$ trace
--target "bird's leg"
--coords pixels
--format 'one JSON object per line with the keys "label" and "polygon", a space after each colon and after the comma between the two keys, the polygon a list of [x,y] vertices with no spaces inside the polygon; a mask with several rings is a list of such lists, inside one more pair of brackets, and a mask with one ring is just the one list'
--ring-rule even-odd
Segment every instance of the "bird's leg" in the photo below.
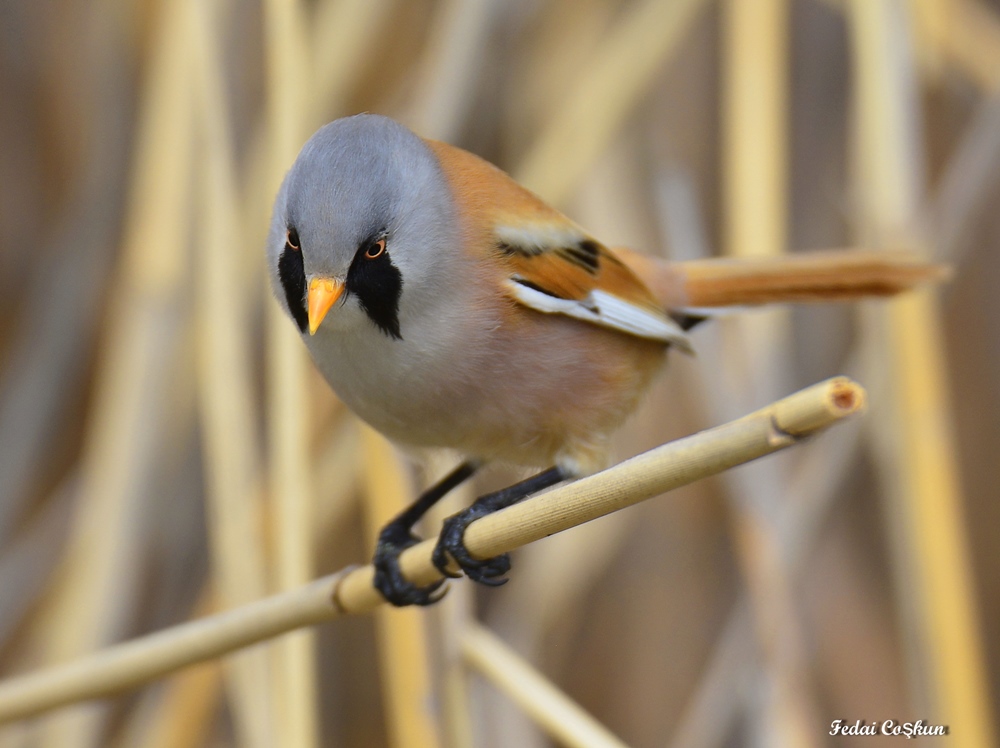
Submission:
{"label": "bird's leg", "polygon": [[444,580],[420,588],[404,578],[399,567],[399,555],[407,548],[420,542],[411,530],[428,510],[448,493],[473,475],[481,464],[466,460],[436,484],[425,491],[408,507],[387,524],[380,532],[373,560],[375,570],[374,585],[388,602],[399,607],[410,605],[429,605],[439,600],[444,593],[437,593]]}
{"label": "bird's leg", "polygon": [[452,557],[469,578],[477,582],[491,586],[499,586],[508,581],[504,576],[510,568],[509,554],[504,554],[488,559],[478,559],[471,556],[465,546],[463,537],[466,528],[474,521],[493,512],[515,504],[537,492],[561,482],[571,477],[561,467],[554,467],[516,484],[479,498],[468,508],[446,519],[433,556],[433,563],[446,576],[461,576],[448,571],[448,557]]}

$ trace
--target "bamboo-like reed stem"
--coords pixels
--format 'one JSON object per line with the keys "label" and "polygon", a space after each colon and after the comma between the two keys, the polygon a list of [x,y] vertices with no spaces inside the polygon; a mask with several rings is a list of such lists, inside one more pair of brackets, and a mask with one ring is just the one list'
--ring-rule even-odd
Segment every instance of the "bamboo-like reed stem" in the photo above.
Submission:
{"label": "bamboo-like reed stem", "polygon": [[[277,526],[276,561],[278,589],[293,589],[313,576],[313,536],[310,525],[312,494],[308,413],[306,353],[296,333],[271,299],[267,299],[267,391],[269,422],[270,492]],[[268,0],[264,5],[268,119],[271,137],[268,181],[273,195],[307,135],[312,65],[315,49],[307,33],[304,5],[296,0]],[[275,652],[276,677],[282,744],[294,748],[311,748],[318,744],[315,644],[312,632],[299,632],[281,641]]]}
{"label": "bamboo-like reed stem", "polygon": [[78,477],[72,474],[53,492],[43,512],[0,553],[0,588],[6,591],[0,603],[0,641],[7,641],[55,579],[57,566],[60,559],[58,550],[64,546],[70,530],[70,506],[78,487]]}
{"label": "bamboo-like reed stem", "polygon": [[[148,688],[141,698],[148,702],[131,713],[125,727],[117,733],[113,748],[131,748],[139,744],[145,748],[178,748],[205,744],[214,725],[213,719],[223,699],[223,668],[221,660],[211,660],[186,669],[168,680],[161,689]],[[207,586],[202,592],[194,608],[194,617],[206,616],[216,607]]]}
{"label": "bamboo-like reed stem", "polygon": [[[993,746],[995,738],[971,567],[965,535],[963,498],[949,413],[947,371],[938,299],[929,289],[892,301],[872,320],[882,333],[881,352],[892,385],[886,397],[887,417],[880,420],[880,452],[892,509],[899,523],[892,535],[897,541],[895,570],[899,595],[915,648],[911,674],[934,718],[949,723],[962,746]],[[919,210],[923,177],[919,154],[921,131],[911,55],[911,8],[895,0],[853,0],[849,7],[856,62],[857,161],[860,204],[865,206],[860,228],[875,247],[909,241],[915,247],[921,243]]]}
{"label": "bamboo-like reed stem", "polygon": [[[390,745],[394,748],[432,748],[440,744],[437,726],[427,705],[434,702],[429,663],[426,619],[418,609],[411,608],[399,611],[383,608],[376,612],[375,620],[378,642],[381,682]],[[366,491],[366,524],[368,536],[374,540],[380,531],[410,500],[411,486],[399,457],[384,437],[365,425],[362,436]]]}
{"label": "bamboo-like reed stem", "polygon": [[[776,258],[787,250],[788,195],[789,29],[789,0],[764,0],[754,3],[730,0],[724,4],[723,156],[724,160],[724,253],[736,258]],[[783,462],[770,462],[745,472],[739,487],[731,485],[735,546],[749,596],[767,687],[762,704],[767,729],[788,745],[811,746],[817,743],[805,664],[803,637],[788,573],[780,553],[778,529],[774,521],[784,497]],[[791,334],[788,310],[776,309],[733,321],[728,331],[736,334],[726,364],[737,368],[744,391],[767,397],[784,387]]]}
{"label": "bamboo-like reed stem", "polygon": [[944,171],[939,180],[933,200],[934,251],[937,258],[961,265],[972,248],[971,229],[988,206],[992,207],[996,186],[1000,181],[1000,88],[980,103],[960,142],[953,152]]}
{"label": "bamboo-like reed stem", "polygon": [[[86,64],[72,76],[76,95],[91,106],[73,126],[88,139],[82,172],[74,178],[64,219],[35,226],[38,240],[21,271],[7,264],[0,276],[4,298],[14,286],[29,285],[24,296],[27,305],[19,317],[17,331],[4,343],[4,365],[0,377],[0,528],[0,544],[8,542],[31,497],[31,482],[49,467],[53,437],[63,429],[76,384],[86,375],[87,343],[97,334],[102,296],[111,286],[116,246],[116,215],[128,159],[121,145],[127,140],[127,123],[131,110],[128,65],[133,61],[129,37],[128,3],[112,2],[103,7],[88,6],[80,34],[88,39],[91,51]],[[17,191],[17,180],[4,178],[4,187]],[[55,299],[49,291],[52,287],[62,289]],[[17,149],[8,142],[4,142],[7,153]]]}
{"label": "bamboo-like reed stem", "polygon": [[460,129],[468,111],[475,101],[473,93],[483,64],[482,48],[487,44],[491,21],[497,17],[497,6],[487,0],[449,0],[439,4],[433,23],[431,36],[422,59],[422,70],[417,84],[418,88],[413,114],[407,119],[409,124],[424,136],[453,142],[460,134]]}
{"label": "bamboo-like reed stem", "polygon": [[[660,447],[626,461],[618,465],[489,516],[469,526],[465,534],[466,545],[475,556],[490,557],[601,516],[787,446],[842,417],[855,412],[863,406],[864,394],[859,386],[844,378],[835,378],[802,391],[743,418]],[[380,597],[371,585],[372,568],[366,567],[347,575],[338,598],[345,611],[356,613],[369,610],[380,602]],[[426,563],[436,541],[426,541],[405,551],[399,559],[405,576],[421,585],[441,577],[432,564]]]}
{"label": "bamboo-like reed stem", "polygon": [[[468,672],[461,654],[461,644],[465,630],[474,620],[476,591],[469,585],[455,585],[433,610],[434,615],[429,618],[431,624],[432,650],[437,655],[440,714],[440,731],[443,745],[453,748],[474,745],[476,741],[471,706],[475,702],[470,687]],[[456,488],[431,508],[421,524],[425,527],[439,527],[446,518],[475,500],[475,481],[469,481]],[[456,467],[455,455],[441,453],[433,456],[423,472],[424,486],[431,486]]]}
{"label": "bamboo-like reed stem", "polygon": [[204,662],[191,668],[178,675],[175,681],[169,684],[156,713],[147,725],[143,726],[136,741],[122,740],[119,744],[121,748],[129,748],[140,743],[145,748],[177,748],[181,746],[193,746],[206,744],[214,724],[213,719],[222,701],[223,685],[223,668],[216,662]]}
{"label": "bamboo-like reed stem", "polygon": [[[236,184],[235,158],[224,95],[225,85],[218,57],[219,8],[211,4],[188,0],[186,7],[194,68],[192,77],[205,146],[200,173],[201,193],[197,252],[199,333],[198,377],[206,469],[208,525],[213,578],[219,599],[227,608],[259,598],[267,593],[266,567],[259,521],[259,449],[255,437],[255,411],[250,369],[250,346],[246,297],[230,279],[238,264],[241,242]],[[240,743],[255,748],[272,745],[278,733],[274,703],[277,692],[271,674],[268,650],[246,651],[226,664],[226,691],[233,709],[235,729]]]}
{"label": "bamboo-like reed stem", "polygon": [[[812,386],[742,418],[662,446],[599,473],[555,489],[472,523],[465,534],[466,544],[475,556],[486,557],[513,550],[526,544],[756,458],[784,449],[863,409],[865,390],[847,378],[835,378]],[[200,661],[216,657],[285,632],[345,615],[368,612],[384,602],[371,585],[374,570],[368,566],[328,576],[292,590],[201,620],[194,621],[107,650],[70,664],[0,682],[0,724],[73,702],[107,695]],[[420,585],[441,577],[430,561],[435,541],[429,540],[407,550],[400,559],[406,576]]]}
{"label": "bamboo-like reed stem", "polygon": [[6,690],[6,696],[0,694],[0,722],[26,717],[68,703],[105,696],[192,664],[216,657],[298,628],[334,618],[339,612],[331,603],[340,575],[333,575],[288,592],[282,593],[218,614],[174,627],[109,649],[59,667],[10,680],[0,690]]}
{"label": "bamboo-like reed stem", "polygon": [[[143,539],[144,504],[150,495],[141,486],[148,478],[160,445],[171,390],[167,387],[170,358],[176,344],[176,327],[185,262],[180,238],[190,223],[187,196],[192,138],[190,97],[186,88],[189,68],[178,54],[184,15],[176,8],[165,8],[161,34],[157,36],[150,73],[149,94],[142,108],[138,157],[131,192],[123,258],[115,280],[117,291],[109,311],[111,326],[98,366],[94,410],[98,415],[89,422],[81,468],[81,496],[67,550],[46,648],[48,658],[57,661],[76,657],[117,639],[129,618],[139,584],[136,561]],[[91,710],[46,723],[40,746],[95,746],[100,739],[102,712]]]}
{"label": "bamboo-like reed stem", "polygon": [[465,631],[462,643],[462,649],[466,662],[485,676],[515,702],[561,745],[577,748],[626,748],[624,743],[486,628],[471,624]]}
{"label": "bamboo-like reed stem", "polygon": [[788,0],[762,0],[756,4],[730,0],[725,5],[726,79],[724,89],[725,122],[723,152],[726,168],[725,183],[725,254],[740,257],[770,257],[785,251],[786,240],[788,67]]}
{"label": "bamboo-like reed stem", "polygon": [[936,2],[938,7],[924,14],[916,14],[922,41],[931,48],[929,54],[952,68],[961,72],[987,93],[995,93],[1000,90],[1000,19],[995,12],[978,0],[948,0],[948,3]]}
{"label": "bamboo-like reed stem", "polygon": [[336,116],[344,115],[350,87],[355,84],[367,58],[366,52],[379,40],[378,34],[393,8],[392,2],[372,2],[368,0],[324,0],[316,4],[311,31],[313,55],[312,64],[311,95],[305,122],[309,127],[320,125],[331,112]]}
{"label": "bamboo-like reed stem", "polygon": [[564,202],[641,97],[662,65],[686,34],[701,8],[708,4],[703,0],[644,0],[610,33],[606,42],[591,58],[592,62],[581,73],[566,97],[557,101],[541,133],[515,173],[517,180],[555,204]]}

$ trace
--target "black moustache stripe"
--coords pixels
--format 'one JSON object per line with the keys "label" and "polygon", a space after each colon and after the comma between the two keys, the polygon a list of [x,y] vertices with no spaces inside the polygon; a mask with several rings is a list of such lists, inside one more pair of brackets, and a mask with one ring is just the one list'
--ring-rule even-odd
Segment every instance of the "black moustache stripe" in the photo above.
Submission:
{"label": "black moustache stripe", "polygon": [[401,272],[392,262],[387,251],[383,251],[378,257],[370,258],[365,256],[365,246],[356,255],[348,272],[346,283],[347,291],[355,295],[367,316],[382,332],[394,339],[402,339],[399,320],[399,307],[403,284]]}
{"label": "black moustache stripe", "polygon": [[306,279],[303,260],[301,251],[293,249],[286,245],[279,258],[278,265],[279,279],[285,294],[288,307],[295,322],[300,332],[306,332],[308,325],[308,313],[306,303]]}

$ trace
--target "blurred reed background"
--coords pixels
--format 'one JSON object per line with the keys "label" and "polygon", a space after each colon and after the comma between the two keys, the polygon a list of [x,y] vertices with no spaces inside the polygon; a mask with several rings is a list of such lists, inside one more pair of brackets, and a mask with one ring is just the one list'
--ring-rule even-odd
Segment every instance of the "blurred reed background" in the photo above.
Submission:
{"label": "blurred reed background", "polygon": [[[827,737],[831,721],[927,720],[950,725],[949,746],[994,746],[1000,677],[1000,468],[1000,294],[1000,3],[995,0],[151,0],[5,0],[0,7],[0,603],[0,667],[5,675],[23,672],[258,597],[369,558],[378,526],[448,462],[418,473],[335,402],[266,289],[263,246],[271,199],[300,145],[323,121],[362,110],[391,114],[426,136],[449,140],[497,163],[607,242],[674,257],[765,255],[814,248],[903,245],[954,264],[953,283],[889,303],[759,312],[697,330],[695,359],[676,358],[618,444],[621,457],[722,421],[832,374],[852,374],[870,389],[870,413],[802,447],[536,544],[516,554],[512,582],[496,592],[454,582],[444,603],[429,611],[389,610],[295,634],[114,698],[0,728],[0,746],[250,746],[543,746],[566,719],[553,698],[528,687],[540,672],[626,744],[637,746],[810,746],[867,740]],[[619,745],[586,719],[566,745]],[[512,478],[494,473],[480,489]]]}

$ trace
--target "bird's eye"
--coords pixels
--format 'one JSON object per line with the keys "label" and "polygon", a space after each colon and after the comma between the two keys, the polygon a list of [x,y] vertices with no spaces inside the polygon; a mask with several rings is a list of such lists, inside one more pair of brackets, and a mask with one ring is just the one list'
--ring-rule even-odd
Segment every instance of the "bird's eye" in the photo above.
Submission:
{"label": "bird's eye", "polygon": [[365,252],[365,257],[368,259],[376,259],[384,253],[386,248],[386,240],[383,238],[378,240],[372,245],[367,248]]}
{"label": "bird's eye", "polygon": [[300,240],[296,229],[291,228],[287,231],[286,238],[286,245],[290,248],[296,251],[300,250]]}

